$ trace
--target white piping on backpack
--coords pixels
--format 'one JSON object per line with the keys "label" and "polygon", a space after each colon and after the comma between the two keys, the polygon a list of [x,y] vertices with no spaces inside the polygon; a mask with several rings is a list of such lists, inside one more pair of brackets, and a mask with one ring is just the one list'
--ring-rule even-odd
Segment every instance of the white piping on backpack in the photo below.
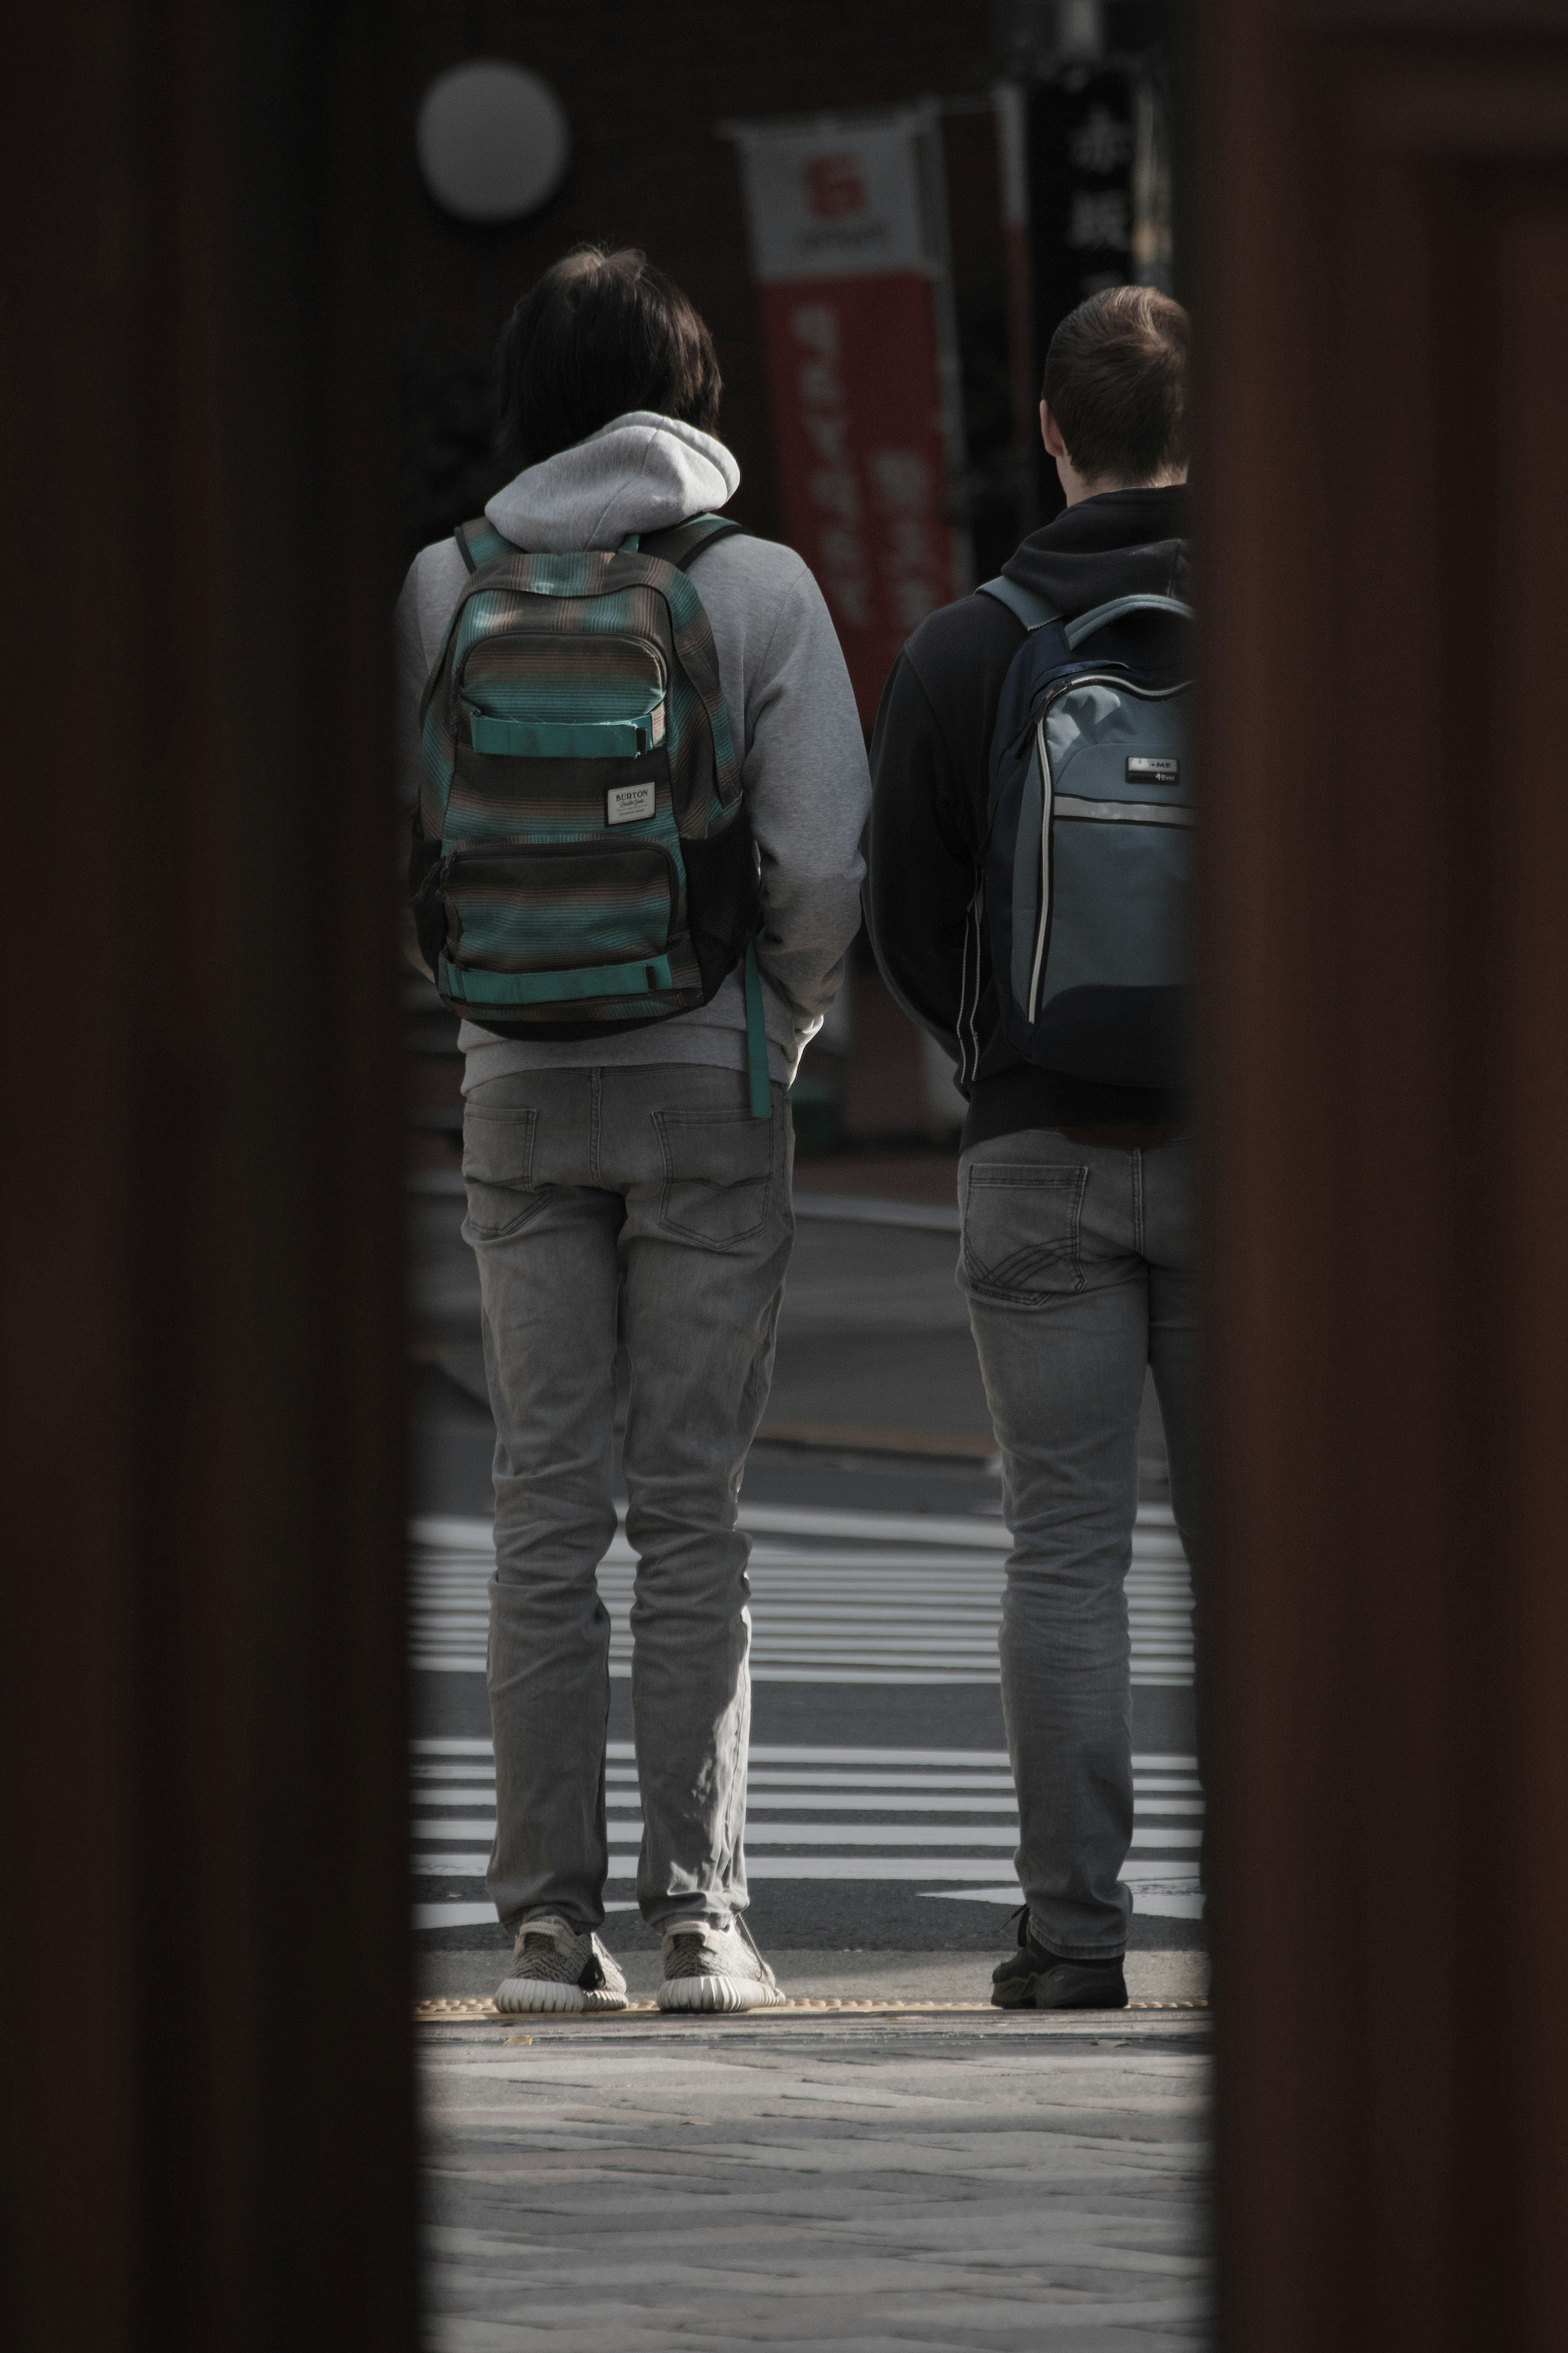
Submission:
{"label": "white piping on backpack", "polygon": [[978,1006],[981,990],[982,932],[984,907],[984,883],[980,883],[971,900],[963,943],[958,1031],[961,1052],[959,1076],[965,1083],[973,1083],[979,1060]]}
{"label": "white piping on backpack", "polygon": [[1040,864],[1040,896],[1035,954],[1026,1014],[1032,1025],[1037,1017],[1049,913],[1050,871],[1049,844],[1053,787],[1046,739],[1046,720],[1043,713],[1037,724],[1036,741],[1041,788]]}

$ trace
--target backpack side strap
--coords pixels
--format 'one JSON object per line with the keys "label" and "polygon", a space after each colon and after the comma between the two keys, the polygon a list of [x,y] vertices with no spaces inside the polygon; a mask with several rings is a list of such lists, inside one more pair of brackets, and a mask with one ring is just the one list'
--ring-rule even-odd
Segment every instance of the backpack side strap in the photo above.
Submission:
{"label": "backpack side strap", "polygon": [[990,597],[1008,609],[1028,633],[1059,618],[1057,609],[1038,595],[999,575],[979,586],[975,593]]}

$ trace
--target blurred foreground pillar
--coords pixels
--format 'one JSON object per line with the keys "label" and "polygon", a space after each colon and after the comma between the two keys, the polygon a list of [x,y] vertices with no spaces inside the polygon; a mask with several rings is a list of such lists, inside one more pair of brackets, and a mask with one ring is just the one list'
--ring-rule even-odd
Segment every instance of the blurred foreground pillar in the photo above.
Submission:
{"label": "blurred foreground pillar", "polygon": [[5,612],[8,992],[4,1021],[4,1641],[0,1644],[6,2102],[0,2334],[11,2353],[395,2352],[413,2342],[401,1556],[401,1418],[386,637],[391,580],[376,165],[380,11],[331,0],[103,0],[22,13],[7,35]]}
{"label": "blurred foreground pillar", "polygon": [[1482,5],[1292,7],[1269,0],[1194,0],[1186,87],[1202,308],[1207,1000],[1205,1022],[1215,1590],[1210,1766],[1215,1799],[1223,2341],[1235,2353],[1550,2351],[1568,2344],[1568,1525],[1563,1469],[1568,1424],[1568,724],[1562,712],[1568,624],[1568,32],[1560,8]]}

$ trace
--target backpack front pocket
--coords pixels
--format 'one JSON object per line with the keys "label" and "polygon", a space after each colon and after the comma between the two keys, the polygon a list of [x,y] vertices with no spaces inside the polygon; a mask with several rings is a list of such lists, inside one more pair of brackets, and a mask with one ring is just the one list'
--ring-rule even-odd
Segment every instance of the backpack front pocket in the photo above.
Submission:
{"label": "backpack front pocket", "polygon": [[476,1003],[542,1003],[555,999],[645,992],[671,986],[667,955],[680,907],[680,874],[674,857],[665,845],[647,839],[635,843],[489,844],[452,853],[444,863],[441,881],[447,924],[444,964],[461,999]]}
{"label": "backpack front pocket", "polygon": [[652,640],[636,635],[598,633],[578,638],[556,633],[508,631],[481,638],[467,659],[458,690],[456,705],[476,751],[510,757],[636,758],[665,743],[668,676],[662,651]]}

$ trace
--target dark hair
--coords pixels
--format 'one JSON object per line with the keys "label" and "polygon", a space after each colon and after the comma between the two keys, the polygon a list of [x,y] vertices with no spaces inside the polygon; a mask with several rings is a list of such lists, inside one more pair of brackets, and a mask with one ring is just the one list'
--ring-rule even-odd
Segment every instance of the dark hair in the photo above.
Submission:
{"label": "dark hair", "polygon": [[1110,477],[1135,485],[1186,466],[1188,445],[1185,415],[1185,385],[1191,335],[1189,317],[1178,301],[1151,287],[1125,285],[1101,290],[1082,302],[1058,324],[1048,348],[1041,395],[1067,446],[1072,466],[1087,480]]}
{"label": "dark hair", "polygon": [[578,245],[550,268],[521,299],[501,333],[498,353],[498,447],[521,466],[535,463],[574,445],[627,411],[645,408],[712,432],[717,427],[721,381],[710,330],[685,295],[638,249]]}

